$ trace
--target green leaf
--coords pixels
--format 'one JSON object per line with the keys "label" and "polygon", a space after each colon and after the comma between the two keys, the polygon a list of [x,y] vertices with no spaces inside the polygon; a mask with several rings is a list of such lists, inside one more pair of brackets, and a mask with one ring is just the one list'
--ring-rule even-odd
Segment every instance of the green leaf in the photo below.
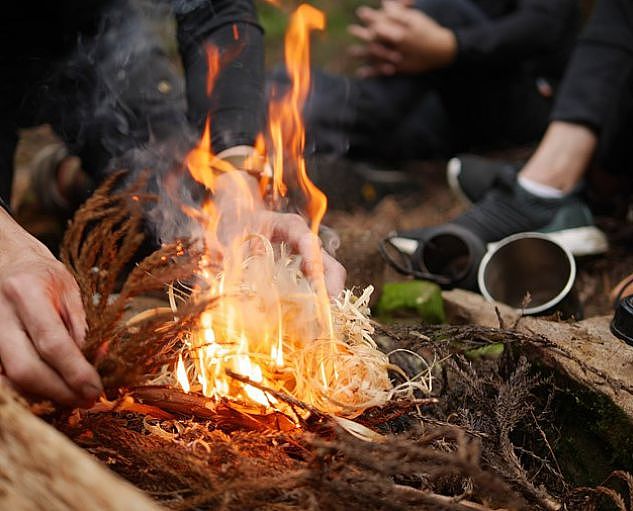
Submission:
{"label": "green leaf", "polygon": [[385,283],[379,302],[376,307],[376,315],[383,321],[390,321],[396,318],[417,318],[428,324],[445,323],[445,315],[440,287],[431,282],[415,280],[415,281]]}

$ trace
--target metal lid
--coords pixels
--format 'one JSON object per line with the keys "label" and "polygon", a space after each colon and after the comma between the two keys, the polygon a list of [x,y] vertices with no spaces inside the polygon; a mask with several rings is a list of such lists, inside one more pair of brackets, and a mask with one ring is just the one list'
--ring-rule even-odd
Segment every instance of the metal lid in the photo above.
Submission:
{"label": "metal lid", "polygon": [[627,296],[619,301],[617,305],[613,319],[610,326],[613,334],[624,341],[628,344],[633,345],[633,296]]}

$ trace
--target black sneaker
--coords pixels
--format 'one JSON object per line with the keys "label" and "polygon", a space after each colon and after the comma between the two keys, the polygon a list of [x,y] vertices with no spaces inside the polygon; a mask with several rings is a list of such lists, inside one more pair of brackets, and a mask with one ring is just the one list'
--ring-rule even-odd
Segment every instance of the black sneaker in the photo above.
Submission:
{"label": "black sneaker", "polygon": [[447,167],[447,182],[452,191],[460,200],[468,205],[476,203],[483,199],[488,191],[498,185],[511,186],[523,164],[521,163],[512,163],[488,159],[473,155],[461,155],[449,160]]}
{"label": "black sneaker", "polygon": [[608,251],[608,244],[605,234],[594,225],[592,214],[587,206],[577,194],[570,194],[561,198],[542,198],[532,194],[526,190],[515,180],[511,187],[497,186],[490,190],[481,201],[457,218],[453,222],[471,231],[484,242],[493,243],[513,234],[533,231],[546,233],[576,256],[600,254]]}

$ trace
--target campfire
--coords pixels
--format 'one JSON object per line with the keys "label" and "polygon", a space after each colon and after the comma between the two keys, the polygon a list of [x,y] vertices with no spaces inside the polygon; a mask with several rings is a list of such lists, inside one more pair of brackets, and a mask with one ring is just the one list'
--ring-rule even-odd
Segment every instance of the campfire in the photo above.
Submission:
{"label": "campfire", "polygon": [[[557,383],[536,373],[526,358],[516,353],[552,349],[543,336],[507,330],[472,327],[380,326],[369,318],[370,287],[328,297],[321,264],[307,272],[303,260],[255,221],[257,211],[298,212],[310,221],[312,258],[322,258],[318,236],[327,205],[326,197],[310,182],[304,151],[305,132],[301,114],[310,86],[310,33],[325,28],[324,14],[303,4],[292,14],[286,38],[285,56],[290,86],[276,93],[268,108],[268,125],[253,150],[235,159],[211,152],[212,119],[208,119],[201,138],[179,166],[208,192],[203,203],[178,203],[198,234],[168,243],[132,266],[144,240],[146,211],[162,199],[148,183],[149,173],[129,177],[125,170],[110,177],[77,213],[65,236],[61,256],[80,286],[89,327],[83,352],[100,373],[106,394],[92,409],[67,411],[33,404],[33,410],[105,464],[170,509],[284,510],[313,509],[421,510],[582,509],[610,489],[572,488],[566,480],[547,438],[560,433],[548,420]],[[210,95],[225,57],[209,46],[207,91]],[[229,183],[231,211],[217,207],[219,183]],[[486,354],[501,346],[503,354],[489,361]],[[249,174],[259,178],[255,191],[249,184]],[[147,295],[162,297],[147,305]]]}
{"label": "campfire", "polygon": [[[326,209],[327,199],[309,180],[304,155],[305,131],[301,114],[310,86],[310,33],[325,27],[325,17],[321,11],[304,3],[293,13],[286,39],[286,65],[290,80],[289,90],[270,102],[267,131],[259,139],[256,150],[245,162],[246,169],[260,168],[259,189],[260,203],[253,199],[253,193],[247,181],[251,176],[211,153],[211,122],[208,118],[200,142],[187,157],[186,162],[190,174],[210,192],[215,192],[218,173],[231,180],[233,208],[228,219],[222,216],[211,195],[200,210],[185,210],[201,224],[206,248],[191,299],[211,303],[188,336],[174,372],[184,392],[200,392],[205,396],[219,400],[226,399],[246,410],[261,413],[274,410],[292,413],[288,406],[260,388],[236,379],[238,375],[264,387],[286,394],[323,412],[353,417],[369,407],[385,404],[393,393],[388,375],[388,358],[377,349],[371,337],[373,328],[367,317],[370,288],[358,299],[349,292],[332,303],[328,297],[322,271],[308,280],[302,271],[300,258],[291,254],[288,247],[254,234],[259,226],[253,224],[253,210],[264,207],[276,211],[284,211],[288,203],[289,188],[293,187],[302,200],[315,238],[311,249],[315,260],[321,260],[321,247],[316,237]],[[211,46],[207,50],[209,66],[207,93],[211,93],[222,62],[218,51]],[[177,315],[175,299],[172,293],[172,304]]]}

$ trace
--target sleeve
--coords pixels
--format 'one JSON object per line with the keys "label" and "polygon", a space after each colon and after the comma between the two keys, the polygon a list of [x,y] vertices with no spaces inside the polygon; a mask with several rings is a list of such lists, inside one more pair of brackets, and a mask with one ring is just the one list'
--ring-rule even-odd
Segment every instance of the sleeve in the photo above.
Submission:
{"label": "sleeve", "polygon": [[579,8],[577,0],[519,0],[515,9],[511,13],[478,25],[461,27],[454,30],[458,44],[458,57],[457,64],[489,64],[502,63],[512,59],[522,59],[559,51],[561,45],[570,44],[575,36],[579,19]]}
{"label": "sleeve", "polygon": [[633,71],[633,3],[629,0],[598,0],[592,16],[579,40],[561,86],[552,115],[552,119],[562,121],[584,124],[599,132],[617,109],[624,95],[633,93],[630,88]]}
{"label": "sleeve", "polygon": [[[186,77],[189,117],[193,125],[202,131],[207,115],[211,116],[212,149],[217,153],[235,145],[252,145],[261,129],[264,112],[264,74],[263,31],[258,22],[253,0],[172,0],[173,9],[177,24],[177,37]],[[206,45],[214,45],[221,53],[221,68],[210,97],[206,94],[208,67]]]}

